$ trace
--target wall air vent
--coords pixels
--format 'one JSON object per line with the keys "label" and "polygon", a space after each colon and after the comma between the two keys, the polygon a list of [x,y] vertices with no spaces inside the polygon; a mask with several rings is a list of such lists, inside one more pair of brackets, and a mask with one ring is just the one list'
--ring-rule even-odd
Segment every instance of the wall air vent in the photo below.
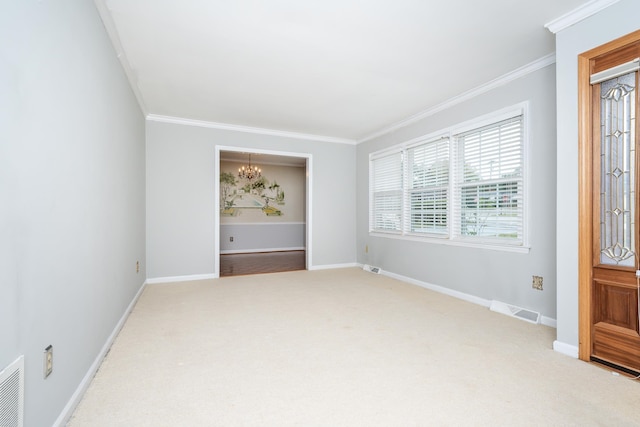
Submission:
{"label": "wall air vent", "polygon": [[490,310],[496,312],[500,313],[536,324],[540,323],[540,313],[529,310],[519,307],[511,305],[501,302],[493,300],[490,306]]}
{"label": "wall air vent", "polygon": [[24,357],[22,356],[0,372],[0,426],[5,427],[23,427],[24,395]]}
{"label": "wall air vent", "polygon": [[363,270],[376,274],[380,274],[381,273],[381,269],[378,267],[373,266],[366,264],[363,266]]}

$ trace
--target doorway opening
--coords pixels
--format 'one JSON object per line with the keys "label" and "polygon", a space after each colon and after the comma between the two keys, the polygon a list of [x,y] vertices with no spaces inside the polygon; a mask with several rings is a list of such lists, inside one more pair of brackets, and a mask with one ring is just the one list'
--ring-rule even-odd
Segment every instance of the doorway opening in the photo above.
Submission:
{"label": "doorway opening", "polygon": [[[234,147],[217,146],[215,151],[216,173],[214,185],[215,196],[215,277],[245,274],[255,274],[309,269],[311,257],[311,199],[312,159],[310,154],[272,151]],[[247,173],[250,167],[253,172]]]}

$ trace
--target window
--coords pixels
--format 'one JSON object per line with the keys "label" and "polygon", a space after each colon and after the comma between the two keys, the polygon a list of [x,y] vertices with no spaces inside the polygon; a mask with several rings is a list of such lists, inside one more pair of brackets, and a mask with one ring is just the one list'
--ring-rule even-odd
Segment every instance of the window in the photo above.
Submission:
{"label": "window", "polygon": [[458,147],[459,174],[456,186],[456,201],[460,217],[459,226],[455,233],[461,236],[474,236],[488,239],[503,240],[507,243],[522,243],[523,223],[522,201],[523,197],[523,182],[522,167],[523,155],[522,116],[506,120],[454,136]]}
{"label": "window", "polygon": [[379,231],[394,231],[401,232],[402,208],[402,152],[397,152],[374,159],[371,163],[371,176],[372,200],[370,224],[372,230]]}
{"label": "window", "polygon": [[443,138],[429,142],[407,149],[409,183],[408,188],[408,231],[412,233],[429,235],[428,234],[444,236],[448,235],[448,219],[447,214],[448,206],[449,168],[449,138]]}
{"label": "window", "polygon": [[423,138],[398,146],[379,154],[375,153],[370,156],[370,232],[409,238],[418,238],[469,245],[487,245],[512,248],[526,246],[525,207],[525,146],[524,105],[479,120],[440,132],[438,136]]}

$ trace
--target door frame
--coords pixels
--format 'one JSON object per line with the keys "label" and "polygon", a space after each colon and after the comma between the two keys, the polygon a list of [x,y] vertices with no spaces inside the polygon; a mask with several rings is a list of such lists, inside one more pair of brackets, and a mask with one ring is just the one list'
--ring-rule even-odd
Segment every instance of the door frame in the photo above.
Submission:
{"label": "door frame", "polygon": [[578,330],[579,340],[578,355],[581,360],[590,361],[592,344],[591,335],[592,298],[591,287],[592,280],[593,232],[593,214],[592,210],[593,194],[593,169],[592,165],[593,157],[591,137],[592,121],[592,106],[590,77],[591,73],[590,61],[599,56],[640,40],[640,30],[629,34],[578,55],[578,173],[579,177],[578,200]]}
{"label": "door frame", "polygon": [[214,278],[220,278],[220,203],[219,199],[220,185],[220,153],[224,151],[238,152],[250,154],[258,154],[273,155],[300,158],[305,159],[306,166],[305,195],[305,269],[312,270],[312,248],[312,182],[313,178],[312,167],[312,154],[308,153],[287,152],[243,147],[215,145],[214,165],[215,163],[214,184],[214,229],[215,233],[214,250]]}

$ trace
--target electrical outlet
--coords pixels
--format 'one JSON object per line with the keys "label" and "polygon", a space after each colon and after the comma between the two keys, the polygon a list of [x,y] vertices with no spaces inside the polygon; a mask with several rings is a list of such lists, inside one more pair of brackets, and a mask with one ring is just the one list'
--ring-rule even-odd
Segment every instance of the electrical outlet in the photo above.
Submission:
{"label": "electrical outlet", "polygon": [[234,241],[234,237],[232,235],[229,239],[230,242],[233,242]]}
{"label": "electrical outlet", "polygon": [[535,276],[534,274],[532,282],[532,288],[538,290],[542,291],[543,289],[543,277],[541,276]]}
{"label": "electrical outlet", "polygon": [[140,269],[139,262],[138,260],[136,263],[136,273],[139,273]]}
{"label": "electrical outlet", "polygon": [[53,368],[53,350],[52,345],[50,345],[44,349],[44,359],[43,372],[45,380],[52,372]]}

